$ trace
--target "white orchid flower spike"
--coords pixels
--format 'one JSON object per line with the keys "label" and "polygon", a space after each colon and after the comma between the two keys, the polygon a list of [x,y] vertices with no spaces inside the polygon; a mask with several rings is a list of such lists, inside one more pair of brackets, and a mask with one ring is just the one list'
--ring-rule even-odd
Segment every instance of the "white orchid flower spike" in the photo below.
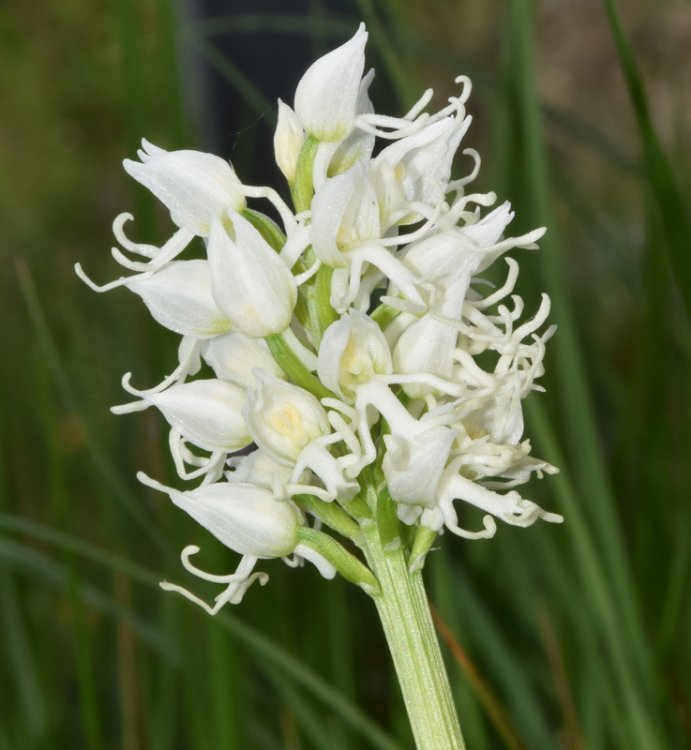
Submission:
{"label": "white orchid flower spike", "polygon": [[[548,324],[550,299],[525,303],[515,291],[519,256],[502,259],[498,287],[482,276],[500,256],[535,249],[545,229],[512,235],[513,209],[494,194],[470,190],[481,166],[478,153],[462,146],[472,121],[466,110],[471,81],[460,75],[446,104],[432,112],[430,89],[401,117],[376,112],[369,95],[375,71],[365,72],[366,29],[363,23],[351,37],[313,63],[300,80],[291,106],[279,99],[272,152],[292,200],[291,208],[273,187],[246,185],[223,157],[191,150],[168,151],[143,140],[138,160],[124,160],[125,171],[154,194],[169,212],[176,231],[161,245],[133,242],[124,231],[133,217],[125,212],[115,219],[113,258],[126,272],[100,287],[77,266],[78,275],[97,292],[124,286],[138,296],[158,323],[180,337],[176,365],[156,386],[138,390],[127,372],[121,382],[133,400],[112,409],[119,415],[155,407],[169,426],[169,448],[179,480],[194,484],[181,491],[140,474],[142,482],[167,494],[178,507],[241,558],[236,570],[226,575],[207,574],[191,562],[199,548],[187,545],[181,559],[188,572],[224,587],[212,604],[176,584],[163,584],[215,614],[224,604],[239,602],[253,581],[266,582],[266,575],[255,571],[257,561],[278,558],[295,567],[308,559],[328,578],[337,572],[383,603],[386,598],[382,561],[398,554],[406,571],[418,571],[439,535],[446,531],[465,540],[489,539],[502,527],[561,521],[561,515],[540,508],[516,488],[557,469],[532,455],[523,417],[523,400],[540,387],[546,345],[555,328]],[[467,160],[462,177],[451,178],[460,151]]]}

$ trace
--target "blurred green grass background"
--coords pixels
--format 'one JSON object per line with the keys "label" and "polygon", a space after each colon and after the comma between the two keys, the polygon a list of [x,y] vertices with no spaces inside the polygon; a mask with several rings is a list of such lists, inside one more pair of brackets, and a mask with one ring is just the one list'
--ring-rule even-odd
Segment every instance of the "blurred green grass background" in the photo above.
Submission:
{"label": "blurred green grass background", "polygon": [[[561,473],[529,488],[542,505],[566,515],[563,527],[501,528],[493,541],[471,543],[446,536],[428,564],[428,578],[469,749],[668,750],[691,745],[690,465],[691,253],[690,237],[691,6],[684,0],[621,2],[621,18],[611,2],[351,0],[336,10],[314,1],[304,13],[254,4],[250,13],[229,2],[220,16],[204,22],[168,0],[46,1],[40,5],[11,0],[0,5],[0,169],[2,401],[0,427],[0,750],[233,748],[279,749],[411,748],[411,738],[373,608],[360,591],[276,564],[266,565],[272,581],[214,620],[156,587],[160,579],[182,580],[177,551],[186,543],[200,543],[206,568],[228,569],[229,556],[162,499],[135,483],[137,469],[171,480],[162,420],[154,413],[115,419],[106,408],[123,400],[118,378],[133,369],[136,384],[153,383],[174,364],[175,346],[125,290],[98,298],[78,282],[71,267],[79,260],[97,280],[112,278],[110,222],[119,211],[133,210],[138,236],[155,241],[167,236],[168,221],[119,169],[142,135],[168,148],[193,147],[231,155],[242,179],[255,182],[253,165],[269,162],[267,134],[275,116],[274,103],[232,56],[233,41],[250,39],[273,65],[282,65],[267,33],[299,40],[309,59],[350,35],[361,17],[371,33],[367,60],[378,68],[373,97],[378,111],[402,113],[428,84],[442,102],[455,74],[470,74],[476,86],[469,106],[475,120],[466,142],[484,155],[480,186],[514,202],[519,228],[549,226],[539,253],[520,255],[522,292],[535,308],[542,288],[550,292],[558,331],[547,356],[546,394],[528,399],[528,432],[539,454],[561,467]],[[206,63],[246,102],[224,137],[210,135],[197,70]]]}

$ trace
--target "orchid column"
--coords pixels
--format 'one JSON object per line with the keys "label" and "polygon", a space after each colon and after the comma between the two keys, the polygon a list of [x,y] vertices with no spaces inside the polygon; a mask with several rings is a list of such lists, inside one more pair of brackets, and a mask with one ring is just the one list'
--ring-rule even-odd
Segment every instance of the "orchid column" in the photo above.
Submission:
{"label": "orchid column", "polygon": [[[290,208],[273,188],[246,185],[223,159],[194,151],[169,152],[144,141],[137,161],[125,160],[125,169],[167,205],[177,231],[160,247],[133,242],[123,231],[130,214],[116,217],[114,259],[132,274],[98,287],[77,264],[78,275],[97,292],[123,286],[139,296],[159,323],[180,335],[177,364],[159,385],[139,390],[127,372],[121,383],[134,400],[112,409],[118,414],[156,407],[170,425],[169,446],[180,480],[194,485],[175,489],[139,473],[142,483],[159,490],[241,558],[234,572],[207,573],[191,561],[200,549],[188,545],[180,557],[187,572],[221,588],[212,603],[178,583],[161,583],[214,614],[227,603],[238,603],[253,582],[267,583],[259,562],[278,557],[294,568],[310,561],[326,579],[341,574],[373,599],[383,625],[419,750],[451,750],[465,747],[424,592],[422,572],[427,554],[445,531],[469,541],[493,537],[499,520],[515,526],[562,519],[527,500],[514,488],[555,468],[530,455],[530,441],[523,439],[522,399],[538,387],[545,345],[554,327],[544,328],[550,305],[545,295],[532,317],[524,315],[524,302],[513,292],[519,265],[507,257],[505,281],[496,289],[483,282],[481,272],[511,248],[534,249],[542,228],[518,237],[506,236],[513,214],[506,203],[484,214],[497,197],[467,190],[479,169],[479,155],[465,148],[470,170],[464,178],[451,180],[451,164],[472,119],[464,112],[471,82],[458,77],[459,92],[436,114],[425,111],[433,93],[429,89],[403,118],[375,114],[367,92],[375,73],[364,74],[365,28],[362,24],[352,39],[312,64],[298,85],[293,108],[279,101],[275,158],[287,181],[294,207]],[[196,237],[203,257],[178,259]],[[277,221],[261,210],[264,200]]]}

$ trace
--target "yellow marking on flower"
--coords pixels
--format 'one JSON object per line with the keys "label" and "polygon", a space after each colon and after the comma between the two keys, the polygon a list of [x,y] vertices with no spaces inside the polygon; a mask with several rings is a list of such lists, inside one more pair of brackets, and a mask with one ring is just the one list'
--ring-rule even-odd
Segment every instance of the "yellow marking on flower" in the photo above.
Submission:
{"label": "yellow marking on flower", "polygon": [[267,417],[267,422],[269,426],[281,435],[294,439],[305,440],[303,420],[300,413],[292,404],[285,404],[272,410]]}
{"label": "yellow marking on flower", "polygon": [[355,375],[360,374],[363,369],[362,357],[355,344],[352,337],[350,337],[342,355],[341,362],[342,366],[349,372]]}

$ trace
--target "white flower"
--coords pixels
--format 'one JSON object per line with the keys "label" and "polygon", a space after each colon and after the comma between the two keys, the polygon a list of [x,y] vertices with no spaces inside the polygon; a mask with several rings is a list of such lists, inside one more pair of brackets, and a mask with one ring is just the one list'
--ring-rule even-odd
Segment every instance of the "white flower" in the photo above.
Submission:
{"label": "white flower", "polygon": [[[394,371],[405,375],[422,374],[430,374],[448,379],[452,377],[453,373],[458,331],[430,315],[424,315],[405,330],[398,339],[393,352]],[[406,383],[403,388],[410,397],[418,398],[431,389],[421,383]]]}
{"label": "white flower", "polygon": [[346,400],[351,400],[358,386],[369,381],[376,374],[389,374],[392,370],[391,354],[384,335],[374,321],[363,313],[352,310],[330,326],[325,332],[319,349],[317,371],[322,384]]}
{"label": "white flower", "polygon": [[323,576],[330,578],[335,575],[335,569],[321,554],[299,539],[299,533],[304,524],[302,516],[292,503],[277,501],[269,489],[255,485],[232,482],[218,482],[184,493],[165,486],[141,472],[137,475],[141,482],[168,495],[175,505],[187,513],[228,548],[243,556],[235,572],[222,575],[211,574],[199,569],[190,562],[190,557],[200,551],[197,546],[189,545],[182,551],[181,560],[186,570],[204,580],[228,585],[216,598],[214,605],[209,605],[181,586],[164,581],[160,584],[163,589],[176,592],[205,609],[209,614],[215,615],[225,603],[239,603],[254,579],[263,584],[269,579],[264,573],[252,573],[258,559],[287,558],[294,552],[313,562]]}
{"label": "white flower", "polygon": [[291,503],[277,501],[269,489],[249,484],[220,482],[183,493],[168,489],[169,495],[175,504],[191,516],[225,545],[239,554],[260,558],[284,557],[292,553],[297,543],[297,530],[302,524],[298,513]]}
{"label": "white flower", "polygon": [[141,401],[122,406],[113,407],[113,413],[124,413],[140,410],[152,405],[158,408],[172,427],[181,434],[184,439],[203,449],[211,451],[235,451],[247,446],[252,441],[242,416],[242,410],[245,399],[245,391],[236,385],[222,380],[211,379],[194,381],[174,385],[162,392],[146,394]]}
{"label": "white flower", "polygon": [[320,141],[340,141],[346,138],[354,127],[360,84],[364,68],[364,50],[368,35],[362,23],[356,33],[349,41],[318,59],[306,72],[301,79],[296,89],[294,105],[295,112],[304,129]]}
{"label": "white flower", "polygon": [[277,463],[263,452],[257,449],[248,454],[231,457],[227,463],[230,470],[225,473],[227,481],[240,483],[251,484],[274,490],[278,486],[287,485],[293,473],[293,468]]}
{"label": "white flower", "polygon": [[379,211],[376,193],[360,164],[355,167],[326,181],[315,194],[311,206],[312,217],[310,238],[315,252],[322,262],[333,267],[344,267],[347,263],[341,252],[361,246],[371,240],[379,239],[380,235]]}
{"label": "white flower", "polygon": [[417,132],[399,140],[384,149],[375,159],[372,166],[372,179],[377,187],[385,226],[411,223],[420,219],[420,213],[416,204],[421,203],[434,208],[443,201],[447,188],[453,158],[460,142],[471,122],[471,117],[459,118],[449,117],[431,123]]}
{"label": "white flower", "polygon": [[254,227],[246,219],[234,212],[229,212],[231,226],[227,227],[217,221],[213,222],[207,246],[207,252],[211,269],[214,298],[220,308],[228,317],[236,329],[254,338],[263,338],[272,334],[281,332],[289,325],[297,297],[297,288],[290,270]]}
{"label": "white flower", "polygon": [[[369,292],[386,277],[415,305],[421,305],[422,300],[415,286],[415,277],[387,246],[392,240],[382,238],[378,197],[363,166],[357,163],[353,168],[326,181],[317,191],[312,199],[310,237],[314,251],[321,262],[336,269],[333,275],[330,299],[331,305],[341,314],[352,306],[361,309],[369,308]],[[362,270],[369,264],[369,271]]]}
{"label": "white flower", "polygon": [[248,390],[244,414],[249,431],[257,445],[270,457],[279,464],[290,465],[296,462],[303,448],[316,438],[329,434],[331,430],[325,411],[317,399],[306,391],[294,385],[286,383],[259,370],[256,371],[257,383]]}
{"label": "white flower", "polygon": [[124,168],[131,176],[150,190],[169,210],[174,223],[181,228],[185,228],[200,236],[206,236],[209,232],[214,219],[222,216],[227,209],[239,211],[246,206],[241,184],[229,163],[214,155],[191,150],[167,151],[142,140],[142,148],[138,153],[141,163],[127,159],[123,161]]}
{"label": "white flower", "polygon": [[414,507],[413,515],[418,517],[424,508],[435,508],[437,501],[437,488],[443,470],[449,457],[451,448],[456,436],[456,431],[443,426],[433,426],[427,429],[421,429],[417,435],[405,435],[398,432],[384,436],[386,450],[382,466],[387,482],[387,486],[392,498],[404,507],[399,508],[399,514],[405,522],[410,522],[409,510]]}
{"label": "white flower", "polygon": [[172,261],[153,275],[133,277],[125,286],[141,297],[155,320],[165,327],[184,336],[203,338],[213,337],[228,330],[231,324],[227,317],[219,310],[212,296],[211,279],[208,262],[203,260]]}
{"label": "white flower", "polygon": [[455,298],[458,303],[454,311],[444,314],[459,314],[471,280],[487,259],[488,250],[475,244],[467,235],[459,230],[449,230],[436,234],[409,247],[403,259],[404,264],[418,275],[421,284],[429,284],[434,291],[445,292],[453,285]]}
{"label": "white flower", "polygon": [[302,524],[301,516],[291,504],[276,501],[269,490],[261,487],[224,482],[203,486],[195,490],[183,493],[163,485],[140,472],[137,477],[145,484],[168,494],[174,504],[186,512],[228,548],[243,555],[234,573],[221,575],[207,573],[192,564],[189,558],[200,550],[197,546],[186,546],[181,555],[182,565],[192,574],[207,581],[226,584],[226,588],[216,597],[213,605],[208,604],[181,586],[164,581],[160,585],[164,590],[175,591],[214,615],[227,603],[239,603],[252,582],[258,580],[262,585],[269,579],[266,574],[252,572],[257,560],[288,556],[298,547],[298,531]]}

